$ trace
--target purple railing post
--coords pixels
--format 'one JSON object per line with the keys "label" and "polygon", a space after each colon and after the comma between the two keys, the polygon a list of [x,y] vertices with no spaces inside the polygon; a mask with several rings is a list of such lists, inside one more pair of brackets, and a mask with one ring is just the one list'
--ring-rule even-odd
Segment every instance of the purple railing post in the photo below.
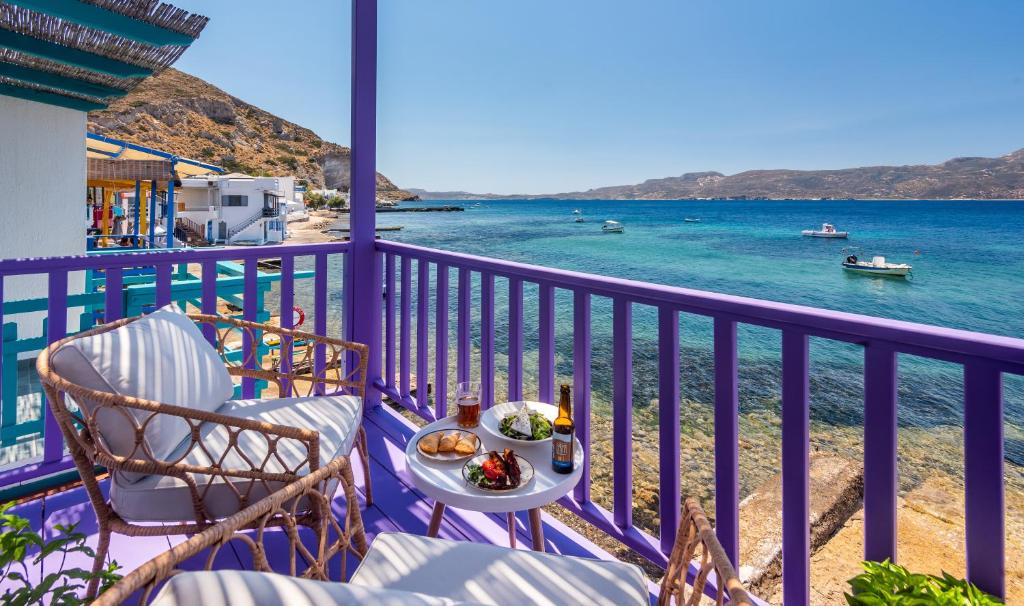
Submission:
{"label": "purple railing post", "polygon": [[416,405],[426,413],[429,402],[429,388],[428,366],[429,356],[428,351],[429,296],[429,278],[430,270],[428,261],[420,259],[418,263],[417,289],[416,338]]}
{"label": "purple railing post", "polygon": [[494,345],[494,275],[489,273],[481,273],[481,403],[483,409],[488,409],[494,402],[494,370],[495,366]]}
{"label": "purple railing post", "polygon": [[[287,255],[281,258],[280,314],[279,324],[282,329],[294,329],[294,256]],[[283,337],[280,344],[280,368],[282,373],[290,373],[292,369],[293,351],[294,345],[292,337]],[[281,390],[281,397],[291,396],[293,392],[293,387],[289,379],[282,379]]]}
{"label": "purple railing post", "polygon": [[966,560],[967,579],[984,590],[1000,598],[1005,598],[1004,457],[1002,384],[1000,371],[987,362],[967,362],[964,372],[964,451]]}
{"label": "purple railing post", "polygon": [[449,267],[442,263],[438,263],[436,268],[437,274],[435,301],[436,308],[435,329],[435,384],[434,388],[435,418],[442,418],[447,416],[448,359],[448,325],[449,307],[448,303],[449,291]]}
{"label": "purple railing post", "polygon": [[372,386],[381,373],[381,297],[382,279],[380,264],[376,260],[375,222],[376,202],[376,132],[377,0],[353,0],[351,26],[352,30],[351,109],[351,172],[350,201],[351,245],[347,259],[351,273],[351,284],[359,287],[348,289],[345,305],[347,325],[351,327],[352,340],[368,345],[366,406],[372,407],[380,404],[380,392]]}
{"label": "purple railing post", "polygon": [[[206,260],[201,263],[201,313],[214,315],[218,314],[217,305],[217,262],[213,260]],[[202,328],[204,335],[210,344],[216,346],[217,340],[217,332],[216,327],[208,323],[203,323]],[[285,269],[282,263],[282,275],[286,277]],[[282,308],[282,319],[285,313]]]}
{"label": "purple railing post", "polygon": [[[328,289],[328,258],[326,253],[317,253],[314,258],[314,334],[321,335],[327,335]],[[325,375],[326,369],[326,345],[317,343],[314,347],[313,361],[314,391],[315,395],[324,395],[326,386],[322,379]]]}
{"label": "purple railing post", "polygon": [[123,313],[123,300],[122,302],[123,279],[122,268],[118,267],[112,267],[105,270],[105,295],[104,322],[110,322],[121,318]]}
{"label": "purple railing post", "polygon": [[581,503],[590,502],[590,400],[591,378],[591,300],[588,292],[575,289],[573,304],[573,373],[574,391],[573,414],[576,434],[581,443],[583,454],[582,475],[574,490],[574,498]]}
{"label": "purple railing post", "polygon": [[[59,270],[50,270],[48,278],[47,323],[46,335],[47,343],[51,344],[65,337],[67,330],[67,296],[68,276],[67,271]],[[45,419],[44,424],[44,449],[43,460],[47,463],[59,461],[63,456],[64,445],[62,432],[57,421],[44,399],[43,406]]]}
{"label": "purple railing post", "polygon": [[[243,272],[244,279],[243,306],[243,318],[249,322],[257,322],[259,309],[258,302],[257,260],[254,258],[245,260]],[[245,330],[243,334],[243,351],[244,367],[250,369],[256,369],[260,367],[260,362],[257,358],[258,346],[256,339],[262,338],[251,330]],[[255,379],[248,377],[243,377],[241,384],[243,398],[255,398]],[[317,319],[322,315],[318,312]]]}
{"label": "purple railing post", "polygon": [[898,483],[897,449],[898,443],[897,414],[897,390],[898,380],[896,351],[885,345],[869,343],[865,346],[864,371],[864,399],[865,403],[864,436],[864,560],[882,561],[888,558],[895,563],[897,556],[897,505]]}
{"label": "purple railing post", "polygon": [[538,400],[542,402],[554,403],[554,390],[555,320],[554,287],[548,283],[540,283],[539,288],[539,320],[538,333],[539,337],[538,352]]}
{"label": "purple railing post", "polygon": [[156,266],[155,308],[160,308],[166,306],[171,302],[172,267],[171,263],[162,263]]}
{"label": "purple railing post", "polygon": [[509,315],[508,326],[508,384],[507,401],[518,401],[522,399],[523,370],[523,284],[521,279],[511,277],[508,282],[508,311]]}
{"label": "purple railing post", "polygon": [[385,376],[384,384],[392,388],[395,384],[395,295],[396,283],[395,254],[387,253],[385,263]]}
{"label": "purple railing post", "polygon": [[457,331],[456,335],[457,347],[456,376],[458,382],[466,382],[470,380],[470,356],[471,352],[470,331],[470,313],[471,275],[469,270],[461,267],[458,272],[457,291]]}
{"label": "purple railing post", "polygon": [[806,334],[784,329],[782,337],[782,515],[783,543],[782,547],[783,599],[784,604],[804,605],[809,604],[810,587],[809,578],[810,544],[809,519],[809,384],[808,380],[809,358],[808,338]]}
{"label": "purple railing post", "polygon": [[401,256],[400,318],[399,351],[399,394],[403,400],[410,396],[411,336],[411,278],[412,270],[410,256]]}
{"label": "purple railing post", "polygon": [[613,303],[613,494],[613,514],[615,523],[621,528],[628,528],[632,526],[632,403],[633,398],[632,379],[632,314],[630,301],[623,298],[614,298]]}
{"label": "purple railing post", "polygon": [[669,307],[660,307],[658,311],[659,333],[659,456],[660,478],[659,503],[660,525],[660,542],[663,553],[669,554],[673,548],[678,525],[681,499],[680,478],[680,394],[679,367],[679,312]]}
{"label": "purple railing post", "polygon": [[715,404],[714,421],[715,456],[715,532],[725,551],[735,567],[739,567],[739,474],[738,451],[738,392],[737,327],[735,321],[716,317],[714,321],[714,400]]}

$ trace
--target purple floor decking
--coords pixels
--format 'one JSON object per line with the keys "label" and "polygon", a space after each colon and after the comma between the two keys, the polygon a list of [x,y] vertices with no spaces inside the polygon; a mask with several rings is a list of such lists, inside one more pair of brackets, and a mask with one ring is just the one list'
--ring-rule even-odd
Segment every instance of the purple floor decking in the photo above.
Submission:
{"label": "purple floor decking", "polygon": [[[362,511],[369,540],[382,531],[400,531],[418,534],[425,534],[433,503],[414,488],[405,464],[404,445],[416,429],[408,421],[386,407],[380,407],[367,413],[366,420],[375,497],[373,506]],[[19,505],[14,511],[30,520],[35,529],[43,528],[51,537],[57,524],[79,523],[79,531],[89,536],[89,545],[96,546],[95,516],[82,488],[78,488]],[[441,538],[489,543],[508,546],[508,533],[503,515],[448,509],[439,534]],[[121,566],[120,574],[125,574],[185,537],[131,538],[114,534],[109,556]],[[544,527],[547,552],[604,559],[615,559],[611,555],[545,513]],[[250,569],[248,554],[233,544],[218,553],[215,568]],[[532,543],[524,511],[517,518],[517,549],[528,549]],[[58,554],[45,560],[39,565],[28,568],[29,578],[36,580],[53,571],[60,558]],[[274,552],[272,536],[266,541],[270,563],[278,570],[285,571],[288,556]],[[66,567],[90,568],[90,559],[79,553],[67,557]],[[362,508],[363,488],[359,457],[353,456],[353,465]],[[203,568],[206,554],[201,554],[183,566],[194,569]],[[348,565],[349,574],[355,568],[354,558]],[[339,499],[335,505],[344,508],[344,501]],[[0,594],[6,589],[0,585]]]}

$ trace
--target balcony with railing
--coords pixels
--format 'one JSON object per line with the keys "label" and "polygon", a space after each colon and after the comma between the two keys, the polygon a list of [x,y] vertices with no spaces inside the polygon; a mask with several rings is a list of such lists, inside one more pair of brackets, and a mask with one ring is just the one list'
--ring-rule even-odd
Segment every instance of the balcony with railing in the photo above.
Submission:
{"label": "balcony with railing", "polygon": [[[86,490],[73,484],[78,476],[59,424],[32,381],[29,354],[85,328],[175,303],[184,310],[204,314],[233,313],[244,321],[263,322],[276,314],[280,329],[295,329],[294,307],[305,310],[304,331],[368,346],[364,424],[369,458],[351,463],[372,468],[374,499],[362,473],[354,473],[354,491],[369,539],[394,530],[423,535],[431,521],[431,501],[415,486],[404,452],[419,426],[453,414],[453,384],[479,378],[483,408],[528,397],[553,404],[559,377],[571,376],[575,425],[584,453],[582,478],[572,491],[542,515],[543,537],[531,532],[526,518],[457,510],[440,524],[440,537],[505,545],[510,540],[562,554],[614,560],[612,553],[631,553],[655,579],[667,565],[692,487],[681,482],[681,471],[690,464],[683,455],[680,337],[683,317],[708,322],[713,384],[713,532],[732,566],[742,569],[740,509],[740,334],[750,325],[771,332],[781,343],[781,510],[782,590],[785,604],[811,604],[810,390],[812,349],[823,342],[856,348],[862,361],[864,560],[897,559],[899,355],[952,363],[962,371],[963,403],[964,552],[967,579],[999,597],[1006,594],[1003,377],[1024,374],[1024,340],[532,265],[375,239],[375,94],[376,22],[373,2],[357,1],[353,29],[352,241],[267,248],[214,248],[0,261],[0,324],[5,327],[0,369],[3,378],[2,443],[7,465],[0,472],[0,487],[8,498],[24,498],[15,511],[49,533],[59,524],[78,522],[93,546],[100,540]],[[183,537],[113,535],[109,553],[127,572],[185,542]],[[657,522],[639,521],[634,514],[639,448],[656,451]],[[263,357],[294,360],[299,344],[288,338],[269,346],[258,333],[240,340],[235,359],[252,371]],[[635,314],[656,317],[657,374],[635,376]],[[188,550],[183,567],[255,568],[249,551],[225,548],[208,555]],[[634,425],[636,383],[656,385],[656,434],[639,438]],[[593,353],[610,351],[610,402],[599,410],[594,402]],[[21,302],[14,284],[27,279],[48,285],[46,298]],[[266,381],[247,376],[237,384],[237,398],[265,396]],[[152,282],[146,300],[125,298],[126,289],[143,275]],[[310,367],[313,374],[329,365],[324,348],[315,347]],[[69,288],[82,273],[99,286],[89,293]],[[288,573],[289,563],[271,548],[265,554],[274,568]],[[557,360],[558,338],[569,339],[569,360]],[[281,268],[272,281],[259,271],[265,261]],[[714,574],[702,591],[715,598],[721,591]],[[269,542],[286,552],[289,536],[282,531]],[[32,335],[7,339],[9,325]],[[610,469],[594,469],[597,451]],[[588,535],[566,519],[586,522]],[[86,556],[74,553],[82,568],[90,566]],[[597,433],[597,423],[610,427],[609,434]],[[178,278],[198,267],[198,277]],[[249,223],[268,215],[262,209]],[[42,566],[27,573],[39,578]]]}

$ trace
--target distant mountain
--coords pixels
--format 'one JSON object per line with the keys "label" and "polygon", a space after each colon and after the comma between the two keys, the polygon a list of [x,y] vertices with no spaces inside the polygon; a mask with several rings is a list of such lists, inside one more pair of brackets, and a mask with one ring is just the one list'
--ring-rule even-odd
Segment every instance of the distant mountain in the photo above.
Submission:
{"label": "distant mountain", "polygon": [[584,191],[542,195],[511,195],[475,194],[464,192],[431,192],[415,189],[408,190],[425,199],[499,199],[503,198],[606,199],[956,199],[1024,199],[1024,149],[998,158],[956,158],[937,165],[880,166],[833,170],[753,170],[731,175],[714,172],[687,173],[680,176],[646,180],[641,184],[604,187]]}
{"label": "distant mountain", "polygon": [[[308,182],[311,187],[348,190],[350,179],[350,149],[324,140],[308,129],[278,117],[233,96],[201,79],[174,69],[168,69],[158,75],[148,79],[125,97],[114,102],[106,109],[89,113],[89,129],[94,132],[225,167],[228,171],[257,175],[293,175]],[[377,173],[378,196],[390,200],[413,199],[414,195],[397,187],[383,175]]]}

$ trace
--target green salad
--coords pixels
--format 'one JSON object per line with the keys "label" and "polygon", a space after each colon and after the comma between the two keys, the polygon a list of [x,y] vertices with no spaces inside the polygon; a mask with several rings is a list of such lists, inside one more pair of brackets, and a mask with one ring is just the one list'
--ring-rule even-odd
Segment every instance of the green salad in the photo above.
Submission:
{"label": "green salad", "polygon": [[526,435],[513,429],[512,425],[517,413],[511,413],[507,415],[500,421],[499,428],[500,432],[504,435],[515,439],[532,441],[541,440],[548,438],[552,435],[552,429],[550,421],[540,413],[535,411],[530,411],[530,420],[532,435]]}

